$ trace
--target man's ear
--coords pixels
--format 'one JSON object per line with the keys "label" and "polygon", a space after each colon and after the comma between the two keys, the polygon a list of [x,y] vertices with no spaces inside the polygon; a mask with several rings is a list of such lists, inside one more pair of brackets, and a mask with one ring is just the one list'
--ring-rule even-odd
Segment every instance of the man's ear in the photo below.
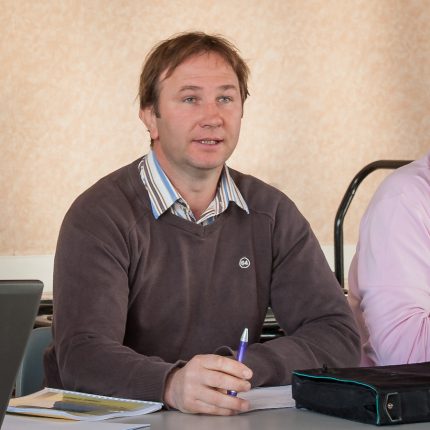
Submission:
{"label": "man's ear", "polygon": [[158,131],[157,121],[156,118],[157,118],[153,107],[152,106],[141,109],[140,109],[139,113],[139,117],[145,125],[147,129],[150,134],[150,136],[153,141],[157,140],[159,136]]}

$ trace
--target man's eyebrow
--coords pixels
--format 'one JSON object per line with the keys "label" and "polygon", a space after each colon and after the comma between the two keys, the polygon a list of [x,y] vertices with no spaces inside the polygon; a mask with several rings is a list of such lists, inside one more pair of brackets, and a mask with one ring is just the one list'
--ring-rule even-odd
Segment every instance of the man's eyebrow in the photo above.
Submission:
{"label": "man's eyebrow", "polygon": [[[203,87],[198,86],[194,85],[184,85],[186,86],[182,86],[179,90],[179,92],[190,91],[199,91],[203,90]],[[236,85],[230,84],[226,84],[218,87],[218,89],[223,91],[230,90],[238,90],[238,88]]]}

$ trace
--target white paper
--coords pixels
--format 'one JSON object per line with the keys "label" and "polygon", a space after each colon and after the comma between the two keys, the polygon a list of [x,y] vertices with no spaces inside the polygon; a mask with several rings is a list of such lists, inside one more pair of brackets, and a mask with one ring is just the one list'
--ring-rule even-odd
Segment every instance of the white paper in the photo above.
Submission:
{"label": "white paper", "polygon": [[50,419],[34,417],[26,417],[6,414],[0,430],[72,430],[131,430],[149,428],[150,424],[134,424],[112,423],[104,421],[91,422],[77,421],[67,421],[60,419]]}
{"label": "white paper", "polygon": [[248,400],[250,403],[250,410],[282,408],[288,408],[295,407],[295,401],[292,397],[292,392],[291,385],[284,385],[286,386],[264,387],[255,388],[247,392],[238,393],[238,397]]}
{"label": "white paper", "polygon": [[104,420],[112,418],[134,416],[150,413],[161,409],[163,403],[118,398],[50,388],[44,388],[44,389],[26,396],[10,399],[7,411],[13,413],[26,415],[88,421],[95,421]]}

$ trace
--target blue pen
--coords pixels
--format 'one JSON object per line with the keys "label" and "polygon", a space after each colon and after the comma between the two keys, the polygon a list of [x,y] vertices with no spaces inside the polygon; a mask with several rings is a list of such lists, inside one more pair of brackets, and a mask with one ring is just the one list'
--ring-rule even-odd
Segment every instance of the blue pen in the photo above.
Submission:
{"label": "blue pen", "polygon": [[[241,335],[240,342],[237,354],[237,360],[242,363],[244,358],[248,342],[248,330],[246,327]],[[237,396],[237,392],[232,390],[227,390],[227,394],[231,396]]]}

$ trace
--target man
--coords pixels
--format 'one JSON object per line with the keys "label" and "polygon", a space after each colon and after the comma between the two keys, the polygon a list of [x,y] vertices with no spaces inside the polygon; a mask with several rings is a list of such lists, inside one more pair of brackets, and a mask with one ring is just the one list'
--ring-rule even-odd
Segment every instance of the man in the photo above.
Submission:
{"label": "man", "polygon": [[[227,390],[246,391],[252,386],[289,384],[292,369],[328,365],[355,365],[359,357],[359,341],[352,315],[309,226],[293,204],[284,194],[254,178],[229,169],[224,164],[237,145],[247,88],[248,68],[233,46],[223,38],[199,33],[185,33],[162,42],[150,53],[142,72],[139,93],[141,118],[150,134],[152,150],[147,156],[107,176],[81,195],[71,207],[62,225],[55,260],[54,283],[54,344],[45,357],[48,385],[114,396],[163,401],[170,407],[186,412],[228,415],[248,410],[248,401],[227,394]],[[263,344],[258,342],[266,312],[270,304],[286,336]],[[233,352],[245,327],[249,328],[250,344],[243,364],[234,359]]]}
{"label": "man", "polygon": [[386,365],[430,361],[430,206],[429,202],[430,188],[430,152],[424,157],[398,169],[385,179],[375,194],[361,222],[359,240],[356,254],[351,265],[349,276],[349,300],[359,325],[363,344],[362,365]]}

